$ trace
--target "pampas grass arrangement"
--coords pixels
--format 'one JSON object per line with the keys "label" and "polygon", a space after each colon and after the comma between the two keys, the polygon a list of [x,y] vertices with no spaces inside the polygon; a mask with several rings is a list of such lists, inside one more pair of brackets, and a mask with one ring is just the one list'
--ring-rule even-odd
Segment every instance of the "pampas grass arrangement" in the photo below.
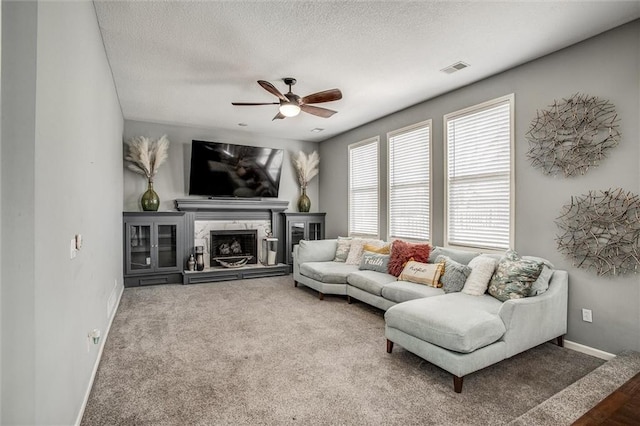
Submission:
{"label": "pampas grass arrangement", "polygon": [[159,167],[165,162],[168,157],[169,140],[165,134],[160,139],[153,141],[149,138],[143,136],[133,138],[127,141],[128,149],[128,155],[124,158],[131,163],[127,166],[132,171],[146,176],[149,182],[153,182],[153,179],[157,172]]}
{"label": "pampas grass arrangement", "polygon": [[308,184],[319,172],[319,154],[315,151],[308,155],[301,151],[294,155],[292,159],[297,175],[299,184],[302,189],[306,189]]}

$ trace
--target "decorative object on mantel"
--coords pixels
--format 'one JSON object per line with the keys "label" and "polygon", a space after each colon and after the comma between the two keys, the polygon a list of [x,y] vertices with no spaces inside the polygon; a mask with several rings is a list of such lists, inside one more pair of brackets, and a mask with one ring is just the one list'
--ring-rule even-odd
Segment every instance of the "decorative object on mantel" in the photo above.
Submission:
{"label": "decorative object on mantel", "polygon": [[204,246],[196,246],[195,250],[196,254],[196,270],[199,271],[203,271],[205,266],[204,261]]}
{"label": "decorative object on mantel", "polygon": [[226,268],[238,268],[243,266],[247,264],[247,262],[253,258],[253,256],[247,256],[235,261],[229,261],[221,260],[225,258],[214,258],[220,265]]}
{"label": "decorative object on mantel", "polygon": [[262,241],[262,259],[261,263],[266,266],[272,266],[277,264],[277,256],[278,238],[274,237],[271,232],[268,232],[266,237]]}
{"label": "decorative object on mantel", "polygon": [[164,134],[160,139],[153,141],[149,138],[143,136],[133,138],[127,141],[128,149],[128,155],[124,158],[131,163],[127,167],[133,171],[143,175],[147,178],[148,188],[146,192],[142,195],[141,202],[143,211],[157,211],[159,206],[159,197],[153,188],[153,181],[158,169],[167,158],[168,154],[169,141]]}
{"label": "decorative object on mantel", "polygon": [[195,266],[196,264],[195,259],[193,253],[189,256],[187,263],[187,270],[190,271],[195,271]]}
{"label": "decorative object on mantel", "polygon": [[319,172],[319,154],[315,150],[307,156],[302,150],[292,157],[298,180],[302,193],[298,201],[298,212],[310,212],[311,203],[309,198],[306,194],[306,189],[309,183]]}
{"label": "decorative object on mantel", "polygon": [[574,266],[593,269],[600,275],[620,275],[632,272],[637,273],[640,262],[640,199],[637,195],[618,188],[604,191],[592,191],[582,196],[571,197],[571,203],[563,207],[563,212],[556,222],[562,234],[556,238],[559,250],[573,260]]}
{"label": "decorative object on mantel", "polygon": [[529,142],[530,148],[527,154],[533,166],[542,169],[543,173],[554,176],[561,172],[566,177],[585,174],[589,167],[598,165],[601,160],[606,157],[607,150],[618,145],[620,137],[617,114],[614,105],[608,101],[582,94],[575,94],[569,98],[557,101],[546,110],[537,111],[528,131],[525,136]]}

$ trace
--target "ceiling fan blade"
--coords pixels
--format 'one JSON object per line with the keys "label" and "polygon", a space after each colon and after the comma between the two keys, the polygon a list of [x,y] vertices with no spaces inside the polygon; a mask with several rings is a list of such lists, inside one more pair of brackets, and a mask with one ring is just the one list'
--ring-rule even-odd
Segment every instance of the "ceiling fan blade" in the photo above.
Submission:
{"label": "ceiling fan blade", "polygon": [[258,84],[266,90],[277,97],[281,100],[287,102],[288,102],[288,99],[274,86],[269,82],[267,81],[262,80],[258,80]]}
{"label": "ceiling fan blade", "polygon": [[266,105],[270,105],[279,104],[279,102],[265,103],[256,103],[238,102],[232,102],[232,105],[241,106],[247,106]]}
{"label": "ceiling fan blade", "polygon": [[330,117],[338,111],[336,111],[320,107],[319,107],[303,104],[301,105],[300,106],[301,110],[307,113],[321,117],[325,118],[329,118]]}
{"label": "ceiling fan blade", "polygon": [[283,119],[287,117],[280,112],[278,112],[278,114],[271,120],[273,121],[277,119]]}
{"label": "ceiling fan blade", "polygon": [[319,92],[306,96],[301,99],[301,102],[307,104],[320,103],[334,101],[342,99],[342,92],[338,89],[332,89]]}

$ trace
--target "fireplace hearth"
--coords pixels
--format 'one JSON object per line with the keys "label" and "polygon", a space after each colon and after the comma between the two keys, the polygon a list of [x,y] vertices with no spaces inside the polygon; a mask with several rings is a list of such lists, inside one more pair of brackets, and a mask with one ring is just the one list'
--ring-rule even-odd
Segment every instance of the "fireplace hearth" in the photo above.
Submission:
{"label": "fireplace hearth", "polygon": [[228,265],[240,262],[250,264],[256,264],[258,259],[257,230],[241,230],[210,230],[210,266],[224,266],[222,262]]}

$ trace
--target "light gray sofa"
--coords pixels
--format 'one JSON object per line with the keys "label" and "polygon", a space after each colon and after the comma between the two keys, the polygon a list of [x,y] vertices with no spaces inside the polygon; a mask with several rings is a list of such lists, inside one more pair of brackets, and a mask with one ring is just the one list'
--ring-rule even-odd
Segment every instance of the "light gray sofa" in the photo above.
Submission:
{"label": "light gray sofa", "polygon": [[[442,289],[404,281],[398,281],[393,275],[367,270],[360,270],[358,266],[333,261],[338,240],[302,241],[293,248],[293,271],[295,287],[301,284],[318,291],[321,301],[325,294],[346,295],[349,303],[355,298],[385,311],[385,335],[387,339],[387,352],[391,354],[394,343],[453,374],[455,392],[461,392],[464,376],[555,338],[558,345],[562,346],[567,327],[568,277],[567,271],[554,270],[547,291],[537,296],[502,302],[490,295],[475,296],[462,293],[445,293]],[[439,248],[440,252],[465,265],[479,253]]]}

